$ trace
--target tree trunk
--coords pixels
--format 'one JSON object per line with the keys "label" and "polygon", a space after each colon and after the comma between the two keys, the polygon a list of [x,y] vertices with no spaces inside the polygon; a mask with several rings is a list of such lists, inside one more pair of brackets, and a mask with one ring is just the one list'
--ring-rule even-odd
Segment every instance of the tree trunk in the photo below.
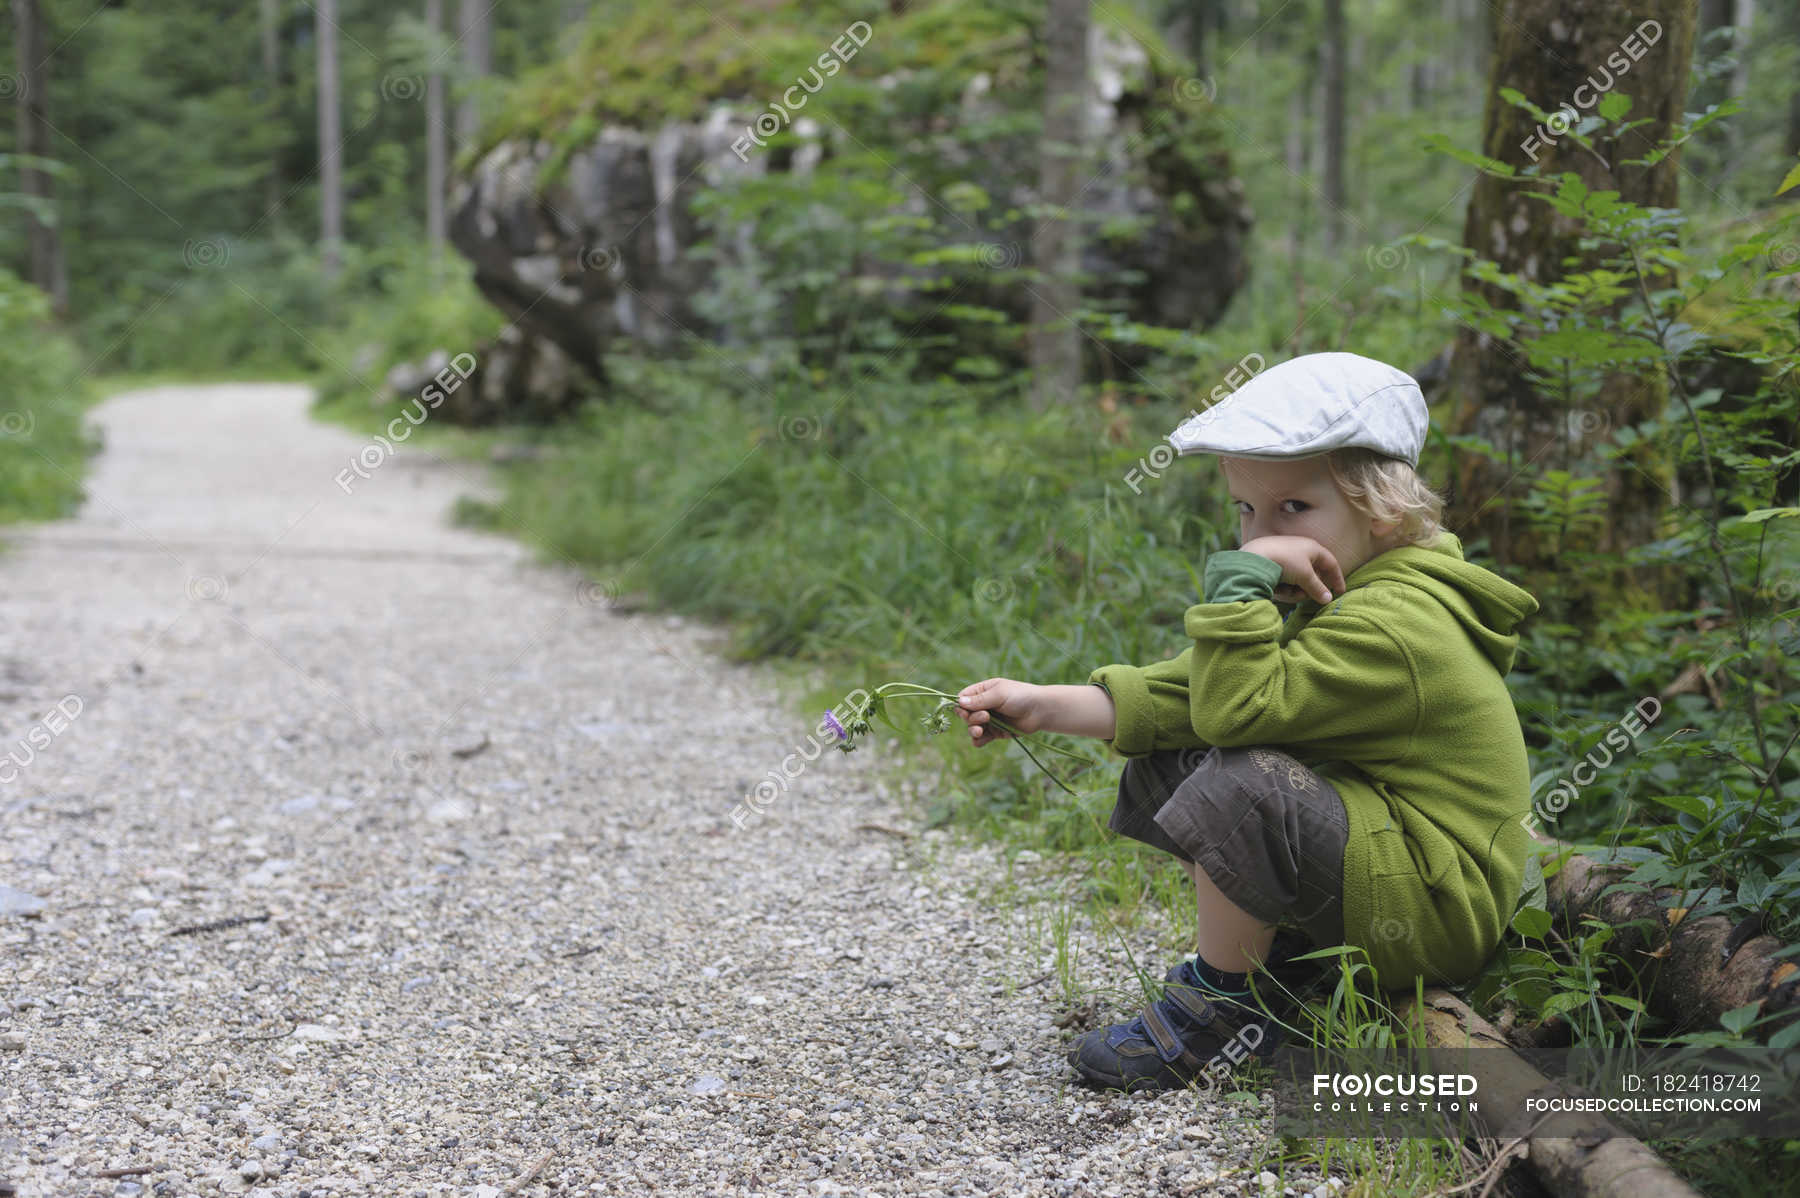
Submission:
{"label": "tree trunk", "polygon": [[[1800,155],[1800,84],[1797,84],[1789,100],[1785,144],[1786,157],[1791,158]],[[1800,187],[1784,193],[1784,197],[1792,201],[1800,198]]]}
{"label": "tree trunk", "polygon": [[459,148],[466,147],[474,141],[481,125],[480,82],[491,73],[491,0],[459,0],[458,32],[465,68],[465,90],[457,109],[455,134]]}
{"label": "tree trunk", "polygon": [[[1731,77],[1729,93],[1733,98],[1746,99],[1748,91],[1750,64],[1750,47],[1756,22],[1756,0],[1737,0],[1735,24],[1740,28],[1734,38],[1734,44],[1738,50],[1737,59]],[[1737,126],[1731,122],[1727,122],[1728,127],[1736,130]]]}
{"label": "tree trunk", "polygon": [[[1497,94],[1500,86],[1514,87],[1549,113],[1567,108],[1585,116],[1598,102],[1597,88],[1616,79],[1605,60],[1628,40],[1644,45],[1636,30],[1654,19],[1661,34],[1616,82],[1633,100],[1630,118],[1650,120],[1615,143],[1596,143],[1608,164],[1641,156],[1682,118],[1694,32],[1692,0],[1650,0],[1632,8],[1607,0],[1509,0],[1499,15],[1481,152],[1520,169],[1535,162],[1546,177],[1572,170],[1593,190],[1616,189],[1624,200],[1673,208],[1678,200],[1678,152],[1652,167],[1603,164],[1568,140],[1550,132]],[[1563,456],[1591,447],[1569,431],[1576,424],[1595,440],[1662,410],[1666,389],[1658,383],[1619,375],[1606,383],[1580,418],[1526,381],[1524,357],[1510,343],[1464,328],[1457,335],[1448,377],[1452,433],[1479,435],[1505,453],[1500,461],[1466,458],[1451,483],[1450,525],[1466,543],[1486,537],[1497,560],[1548,569],[1550,553],[1513,528],[1510,514],[1534,462],[1560,466]],[[1540,284],[1565,276],[1564,258],[1573,257],[1583,270],[1602,255],[1579,248],[1577,228],[1528,197],[1527,191],[1546,184],[1500,179],[1479,174],[1466,213],[1464,242],[1479,257]],[[1638,453],[1638,469],[1621,466],[1607,480],[1610,513],[1602,553],[1658,539],[1668,498],[1656,477],[1668,471],[1645,448]],[[1502,290],[1465,279],[1464,286],[1500,309],[1512,306]],[[1595,97],[1578,109],[1576,90]]]}
{"label": "tree trunk", "polygon": [[[1303,81],[1290,98],[1284,153],[1289,179],[1294,192],[1293,202],[1289,206],[1289,234],[1290,268],[1294,276],[1297,295],[1303,286],[1304,259],[1307,234],[1311,224],[1312,169],[1313,147],[1314,96],[1317,92],[1317,70],[1307,70]],[[1295,52],[1308,58],[1308,65],[1316,67],[1318,48],[1303,32],[1303,40]],[[1298,302],[1299,311],[1307,311],[1304,302]]]}
{"label": "tree trunk", "polygon": [[[1736,63],[1728,74],[1697,82],[1687,105],[1688,110],[1699,112],[1730,97],[1743,98],[1749,63],[1749,29],[1754,20],[1754,0],[1700,0],[1697,11],[1696,52],[1704,59],[1730,55]],[[1735,172],[1741,147],[1742,133],[1741,118],[1720,123],[1702,135],[1706,145],[1716,145],[1717,163],[1709,162],[1708,177],[1726,178]]]}
{"label": "tree trunk", "polygon": [[1074,320],[1081,299],[1077,278],[1081,250],[1074,208],[1085,182],[1089,82],[1087,48],[1091,0],[1049,0],[1044,33],[1047,47],[1038,215],[1033,227],[1031,260],[1035,269],[1029,351],[1034,379],[1033,402],[1039,408],[1072,403],[1078,397],[1082,368],[1081,333]]}
{"label": "tree trunk", "polygon": [[68,316],[68,284],[66,260],[56,217],[54,186],[51,174],[29,159],[50,157],[49,76],[42,15],[38,0],[13,0],[17,62],[16,130],[17,152],[28,159],[21,165],[21,190],[24,195],[36,200],[43,211],[25,210],[30,281],[48,295],[53,313],[59,318]]}
{"label": "tree trunk", "polygon": [[1733,23],[1734,0],[1699,0],[1698,11],[1698,35],[1702,39],[1713,30]]}
{"label": "tree trunk", "polygon": [[1752,1002],[1761,1002],[1761,1015],[1800,1013],[1800,964],[1775,955],[1785,947],[1771,936],[1746,934],[1755,924],[1739,932],[1722,916],[1687,919],[1685,909],[1662,906],[1676,891],[1602,893],[1628,871],[1575,854],[1546,884],[1551,909],[1572,935],[1583,915],[1593,915],[1618,929],[1609,951],[1632,963],[1640,981],[1647,976],[1649,1006],[1653,1012],[1674,1022],[1679,1030],[1715,1027],[1721,1014]]}
{"label": "tree trunk", "polygon": [[1458,41],[1458,60],[1464,68],[1458,79],[1492,77],[1492,58],[1496,50],[1495,17],[1494,6],[1484,0],[1453,0],[1459,13],[1458,27],[1467,30],[1469,34]]}
{"label": "tree trunk", "polygon": [[1163,21],[1173,42],[1184,47],[1193,64],[1196,77],[1207,79],[1211,73],[1211,57],[1208,47],[1208,37],[1219,28],[1222,0],[1175,0],[1164,8]]}
{"label": "tree trunk", "polygon": [[337,48],[337,0],[315,0],[318,91],[317,108],[320,167],[321,261],[326,277],[336,277],[341,263],[340,254],[343,235],[343,194],[341,164],[342,151],[339,106],[340,102]]}
{"label": "tree trunk", "polygon": [[443,34],[443,0],[426,0],[426,23],[432,43],[431,57],[426,80],[426,180],[427,238],[432,256],[439,259],[446,239],[446,218],[447,138],[443,63],[437,52]]}
{"label": "tree trunk", "polygon": [[[1409,111],[1416,113],[1427,108],[1438,90],[1439,80],[1446,63],[1446,56],[1453,52],[1450,44],[1440,38],[1431,48],[1432,52],[1413,64],[1408,70],[1407,100]],[[1418,15],[1421,28],[1440,28],[1454,36],[1466,36],[1457,22],[1452,19],[1452,8],[1457,0],[1423,0]]]}
{"label": "tree trunk", "polygon": [[[1551,1193],[1569,1198],[1703,1198],[1642,1142],[1624,1134],[1598,1113],[1573,1112],[1546,1117],[1526,1138],[1526,1160]],[[1525,1129],[1495,1126],[1487,1112],[1523,1110],[1526,1098],[1554,1094],[1550,1081],[1508,1045],[1501,1033],[1448,991],[1425,990],[1423,1003],[1403,998],[1396,1011],[1407,1025],[1417,1024],[1425,1039],[1433,1069],[1443,1072],[1469,1072],[1477,1077],[1481,1108],[1473,1114],[1490,1137],[1507,1138],[1525,1134]]]}
{"label": "tree trunk", "polygon": [[[1742,102],[1748,101],[1749,78],[1754,29],[1756,22],[1756,0],[1737,0],[1734,22],[1737,27],[1733,35],[1735,63],[1728,81],[1728,97]],[[1725,176],[1735,176],[1742,165],[1745,145],[1744,115],[1723,121],[1718,127],[1723,129],[1728,149]]]}
{"label": "tree trunk", "polygon": [[1322,130],[1323,170],[1324,244],[1327,254],[1335,253],[1343,244],[1343,211],[1346,194],[1344,172],[1346,106],[1345,101],[1345,59],[1348,49],[1342,0],[1324,0],[1323,57],[1323,117]]}
{"label": "tree trunk", "polygon": [[[1697,87],[1688,108],[1698,112],[1728,96],[1743,97],[1747,83],[1751,27],[1755,22],[1755,0],[1699,0],[1695,47],[1705,57],[1731,55],[1735,61],[1728,75],[1706,81]],[[1729,120],[1723,128],[1729,130],[1735,127]]]}
{"label": "tree trunk", "polygon": [[[1800,154],[1800,79],[1790,79],[1784,142],[1784,162],[1774,164],[1768,174],[1770,191],[1785,174],[1789,163]],[[1789,4],[1777,7],[1768,19],[1772,27],[1769,31],[1772,36],[1780,36],[1791,44],[1800,40],[1800,5]],[[1800,188],[1793,188],[1776,198],[1776,202],[1800,203]]]}
{"label": "tree trunk", "polygon": [[[262,74],[271,116],[275,115],[280,94],[278,0],[260,0],[260,31]],[[280,223],[279,212],[283,195],[278,163],[271,161],[265,180],[265,218],[278,228]]]}

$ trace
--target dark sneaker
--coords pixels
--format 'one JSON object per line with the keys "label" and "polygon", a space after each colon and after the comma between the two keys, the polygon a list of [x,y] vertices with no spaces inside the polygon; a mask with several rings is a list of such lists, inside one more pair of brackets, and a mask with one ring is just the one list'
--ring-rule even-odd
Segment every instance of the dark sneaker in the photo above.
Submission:
{"label": "dark sneaker", "polygon": [[1146,1007],[1133,1021],[1083,1033],[1071,1046],[1067,1058],[1081,1080],[1091,1085],[1122,1090],[1182,1088],[1194,1083],[1211,1085],[1245,1060],[1266,1055],[1273,1046],[1278,1029],[1258,1009],[1202,990],[1191,970],[1191,962],[1185,961],[1168,971],[1164,997]]}

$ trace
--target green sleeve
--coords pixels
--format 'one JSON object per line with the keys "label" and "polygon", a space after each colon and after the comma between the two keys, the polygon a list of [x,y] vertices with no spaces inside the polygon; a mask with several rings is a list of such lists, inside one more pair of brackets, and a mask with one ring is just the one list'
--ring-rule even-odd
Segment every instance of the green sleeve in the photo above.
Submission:
{"label": "green sleeve", "polygon": [[1201,747],[1204,743],[1195,736],[1189,714],[1190,647],[1175,658],[1143,667],[1121,664],[1104,666],[1091,672],[1088,682],[1103,686],[1112,697],[1115,711],[1115,736],[1106,743],[1123,757],[1139,757],[1159,749]]}
{"label": "green sleeve", "polygon": [[1255,553],[1241,550],[1223,550],[1209,554],[1204,567],[1203,584],[1206,601],[1214,604],[1272,598],[1273,589],[1281,582],[1282,568],[1279,563]]}
{"label": "green sleeve", "polygon": [[1423,713],[1416,668],[1402,642],[1370,616],[1341,607],[1321,611],[1285,643],[1281,643],[1282,619],[1273,602],[1196,604],[1185,613],[1185,630],[1194,639],[1189,686],[1206,700],[1193,706],[1194,732],[1211,744],[1227,747],[1255,744],[1311,744],[1328,752],[1354,750],[1359,759],[1397,759],[1408,754]]}
{"label": "green sleeve", "polygon": [[[1205,747],[1208,743],[1196,734],[1190,700],[1191,660],[1194,652],[1191,647],[1172,659],[1146,666],[1110,665],[1094,670],[1087,681],[1103,686],[1112,698],[1115,711],[1115,737],[1107,743],[1123,757],[1143,756],[1155,750]],[[1254,599],[1269,599],[1282,574],[1280,565],[1257,554],[1236,550],[1221,550],[1208,555],[1203,574],[1204,593],[1216,604]]]}

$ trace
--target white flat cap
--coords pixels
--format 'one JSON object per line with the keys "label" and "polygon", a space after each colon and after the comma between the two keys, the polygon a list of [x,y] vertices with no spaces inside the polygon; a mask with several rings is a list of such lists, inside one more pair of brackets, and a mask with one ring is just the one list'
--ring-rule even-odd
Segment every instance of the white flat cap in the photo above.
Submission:
{"label": "white flat cap", "polygon": [[1308,457],[1358,445],[1417,466],[1430,419],[1418,383],[1405,372],[1381,362],[1344,351],[1302,355],[1265,370],[1227,397],[1184,421],[1167,439],[1179,455],[1210,453],[1257,459],[1287,459]]}

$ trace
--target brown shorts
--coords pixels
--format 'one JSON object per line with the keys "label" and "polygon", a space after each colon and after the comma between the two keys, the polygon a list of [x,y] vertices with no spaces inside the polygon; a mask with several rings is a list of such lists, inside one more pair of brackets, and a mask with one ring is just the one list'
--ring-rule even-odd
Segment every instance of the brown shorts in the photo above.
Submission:
{"label": "brown shorts", "polygon": [[1326,779],[1278,749],[1259,746],[1221,749],[1217,747],[1159,751],[1127,760],[1110,829],[1199,865],[1218,888],[1239,907],[1269,924],[1294,923],[1318,945],[1342,944],[1342,862],[1348,835],[1347,815],[1340,796]]}

